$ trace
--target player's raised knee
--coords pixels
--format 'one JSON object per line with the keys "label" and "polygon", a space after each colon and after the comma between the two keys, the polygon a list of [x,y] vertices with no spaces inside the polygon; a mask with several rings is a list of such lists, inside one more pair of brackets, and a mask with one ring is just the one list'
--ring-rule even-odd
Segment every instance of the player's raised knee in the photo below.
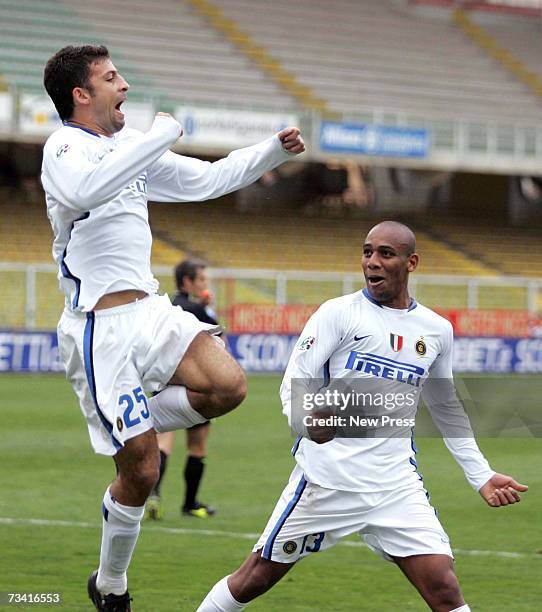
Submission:
{"label": "player's raised knee", "polygon": [[240,367],[236,367],[228,378],[218,382],[215,388],[214,396],[217,398],[215,403],[217,412],[216,416],[223,415],[239,406],[245,398],[247,394],[247,384],[245,375]]}

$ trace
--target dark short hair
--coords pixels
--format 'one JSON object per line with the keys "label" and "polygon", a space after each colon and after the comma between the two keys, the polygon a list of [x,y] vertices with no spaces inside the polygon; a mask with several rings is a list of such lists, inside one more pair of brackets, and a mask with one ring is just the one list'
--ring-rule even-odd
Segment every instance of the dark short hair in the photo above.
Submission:
{"label": "dark short hair", "polygon": [[109,58],[109,51],[104,45],[93,45],[73,46],[69,45],[56,52],[48,61],[44,70],[44,85],[56,108],[61,120],[67,120],[72,117],[74,109],[73,96],[72,92],[75,87],[87,88],[92,94],[93,90],[90,84],[90,67],[93,62]]}
{"label": "dark short hair", "polygon": [[203,260],[193,259],[187,259],[180,262],[175,269],[175,277],[178,290],[183,286],[184,277],[188,277],[192,281],[194,281],[199,270],[207,268],[207,264]]}

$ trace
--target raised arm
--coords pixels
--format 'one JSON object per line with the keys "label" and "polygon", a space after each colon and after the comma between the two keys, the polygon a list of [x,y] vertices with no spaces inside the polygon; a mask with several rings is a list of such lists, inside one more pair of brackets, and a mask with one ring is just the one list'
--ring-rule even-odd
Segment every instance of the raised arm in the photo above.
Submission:
{"label": "raised arm", "polygon": [[169,115],[159,114],[148,132],[132,140],[120,143],[117,148],[97,162],[89,159],[84,150],[67,144],[63,153],[57,156],[58,139],[49,141],[45,148],[42,179],[45,190],[64,205],[76,211],[89,211],[110,201],[132,182],[149,166],[162,156],[180,137],[182,130],[178,122]]}
{"label": "raised arm", "polygon": [[306,149],[298,128],[286,128],[277,134],[255,145],[233,151],[228,156],[213,163],[168,152],[157,161],[149,171],[148,194],[150,200],[166,202],[185,201],[203,201],[215,198],[251,184],[265,173]]}

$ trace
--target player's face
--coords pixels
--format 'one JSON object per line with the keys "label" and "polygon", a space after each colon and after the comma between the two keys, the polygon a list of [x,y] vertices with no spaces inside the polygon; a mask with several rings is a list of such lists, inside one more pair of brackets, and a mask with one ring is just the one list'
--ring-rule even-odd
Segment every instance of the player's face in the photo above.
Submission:
{"label": "player's face", "polygon": [[204,292],[208,291],[208,280],[207,275],[205,269],[199,268],[193,281],[186,277],[185,279],[188,284],[187,288],[190,295],[197,299],[201,298]]}
{"label": "player's face", "polygon": [[400,308],[407,307],[404,303],[408,295],[408,275],[416,268],[418,261],[417,254],[407,254],[407,245],[401,242],[400,235],[392,230],[383,228],[373,230],[368,234],[363,247],[362,266],[368,290],[372,298],[384,305]]}
{"label": "player's face", "polygon": [[92,88],[89,92],[90,96],[88,106],[97,131],[106,135],[111,135],[121,130],[125,124],[124,114],[120,109],[121,104],[125,101],[129,85],[117,71],[111,60],[107,58],[93,63],[90,68],[90,83]]}

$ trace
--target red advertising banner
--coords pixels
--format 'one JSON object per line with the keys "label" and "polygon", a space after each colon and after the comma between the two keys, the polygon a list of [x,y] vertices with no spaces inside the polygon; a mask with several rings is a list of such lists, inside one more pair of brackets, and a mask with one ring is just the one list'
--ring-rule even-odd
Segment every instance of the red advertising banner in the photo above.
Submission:
{"label": "red advertising banner", "polygon": [[527,310],[479,310],[455,309],[453,310],[437,310],[437,312],[451,321],[456,336],[475,337],[527,338],[536,335],[540,322],[535,320]]}
{"label": "red advertising banner", "polygon": [[238,304],[231,307],[229,320],[230,324],[228,330],[234,333],[257,332],[283,334],[299,334],[311,314],[317,309],[319,305],[272,305],[250,304]]}
{"label": "red advertising banner", "polygon": [[[436,309],[438,313],[450,320],[454,328],[455,335],[459,337],[481,337],[526,338],[536,336],[542,336],[542,322],[533,318],[527,310],[479,310],[457,309]],[[312,313],[317,309],[318,305],[280,305],[238,304],[229,308],[229,332],[238,333],[298,334],[301,330]]]}

